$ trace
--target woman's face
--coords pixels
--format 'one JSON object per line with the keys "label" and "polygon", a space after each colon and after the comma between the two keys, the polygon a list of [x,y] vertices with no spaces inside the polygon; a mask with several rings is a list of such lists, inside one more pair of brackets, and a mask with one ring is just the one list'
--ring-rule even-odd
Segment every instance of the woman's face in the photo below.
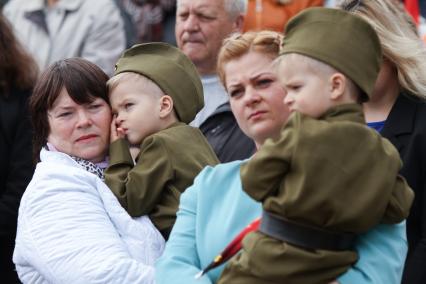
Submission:
{"label": "woman's face", "polygon": [[242,131],[248,136],[253,139],[258,147],[263,144],[267,138],[273,138],[278,136],[281,128],[286,121],[289,115],[289,111],[284,102],[285,93],[278,81],[272,66],[273,58],[265,54],[252,51],[239,58],[230,61],[224,65],[224,69],[226,80],[226,87],[230,96],[230,102],[231,108]]}
{"label": "woman's face", "polygon": [[111,118],[111,111],[109,105],[102,98],[96,98],[92,103],[79,105],[72,100],[64,87],[48,113],[48,119],[50,130],[48,140],[58,151],[90,161],[95,163],[104,160],[108,149]]}

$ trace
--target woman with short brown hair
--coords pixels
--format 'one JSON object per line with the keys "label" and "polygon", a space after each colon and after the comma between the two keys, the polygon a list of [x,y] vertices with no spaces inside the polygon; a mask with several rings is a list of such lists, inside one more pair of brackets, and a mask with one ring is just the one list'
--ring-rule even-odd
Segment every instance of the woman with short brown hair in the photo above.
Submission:
{"label": "woman with short brown hair", "polygon": [[38,163],[33,177],[22,198],[19,210],[16,244],[13,259],[21,281],[25,283],[73,283],[153,283],[154,262],[163,250],[164,240],[146,215],[132,219],[121,206],[116,198],[103,181],[104,177],[104,170],[108,164],[108,153],[111,118],[111,111],[108,101],[106,83],[108,76],[95,64],[80,58],[70,58],[53,63],[40,77],[30,101],[30,110],[36,131],[34,135],[34,149],[39,152]]}

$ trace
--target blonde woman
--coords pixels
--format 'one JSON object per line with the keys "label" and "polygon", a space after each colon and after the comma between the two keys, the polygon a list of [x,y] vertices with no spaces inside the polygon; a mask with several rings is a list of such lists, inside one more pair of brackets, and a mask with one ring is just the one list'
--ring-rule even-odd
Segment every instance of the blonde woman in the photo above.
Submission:
{"label": "blonde woman", "polygon": [[381,0],[371,0],[355,1],[342,1],[339,7],[362,17],[374,27],[380,38],[384,55],[384,62],[371,99],[364,106],[365,115],[369,125],[376,128],[383,136],[388,138],[397,148],[403,161],[403,166],[401,173],[415,192],[415,198],[410,215],[407,220],[407,233],[409,249],[403,277],[403,283],[426,283],[426,220],[426,129],[425,125],[426,119],[426,48],[416,32],[415,26],[399,1]]}
{"label": "blonde woman", "polygon": [[[156,280],[158,284],[165,283],[186,284],[190,283],[199,284],[216,283],[224,266],[212,270],[199,279],[193,279],[241,230],[261,214],[261,203],[254,202],[242,189],[240,175],[241,160],[212,167],[208,167],[197,176],[193,185],[182,194],[176,222],[173,228],[164,253],[156,265]],[[277,137],[289,114],[289,110],[283,103],[285,93],[277,80],[272,63],[278,57],[281,41],[281,34],[274,32],[249,32],[242,35],[235,35],[226,40],[220,51],[218,65],[218,73],[230,97],[230,104],[239,126],[246,135],[253,139],[259,148],[266,139]],[[399,283],[406,252],[405,235],[405,224],[397,225],[381,225],[360,237],[355,248],[359,254],[359,259],[352,269],[338,279],[340,283]]]}

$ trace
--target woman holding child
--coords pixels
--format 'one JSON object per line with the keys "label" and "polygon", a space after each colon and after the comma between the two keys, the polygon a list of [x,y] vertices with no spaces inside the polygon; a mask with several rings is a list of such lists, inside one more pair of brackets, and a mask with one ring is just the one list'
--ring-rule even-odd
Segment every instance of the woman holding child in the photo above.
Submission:
{"label": "woman holding child", "polygon": [[35,131],[34,140],[34,150],[38,163],[33,177],[22,199],[19,211],[17,236],[13,260],[21,281],[27,283],[153,283],[154,270],[152,265],[163,250],[164,240],[147,216],[132,219],[120,205],[116,198],[103,181],[103,172],[108,163],[107,158],[110,134],[111,112],[109,105],[106,83],[108,79],[107,75],[95,65],[83,59],[74,58],[59,61],[50,66],[42,75],[35,88],[30,101],[30,109]]}
{"label": "woman holding child", "polygon": [[[158,283],[216,283],[224,266],[212,270],[197,281],[193,277],[203,268],[248,224],[261,215],[261,204],[254,201],[242,191],[240,176],[241,160],[211,168],[207,168],[195,179],[194,183],[182,196],[176,222],[163,255],[157,263],[156,279]],[[230,96],[231,107],[240,127],[246,135],[252,138],[259,148],[269,138],[276,138],[280,133],[281,128],[288,118],[289,111],[283,102],[285,94],[277,80],[272,63],[279,53],[282,36],[273,32],[250,32],[242,35],[235,35],[225,41],[220,53],[218,62],[219,74]],[[341,283],[399,283],[406,251],[405,238],[405,223],[396,225],[380,225],[359,237],[355,246],[360,257],[352,268],[337,279]],[[377,255],[384,255],[380,259]]]}
{"label": "woman holding child", "polygon": [[[371,26],[358,17],[337,9],[311,8],[297,15],[287,24],[283,46],[276,64],[278,77],[286,95],[284,102],[292,113],[277,139],[268,139],[253,157],[242,165],[240,172],[243,189],[253,199],[263,204],[262,219],[258,230],[247,235],[243,240],[242,252],[231,260],[222,274],[219,283],[328,283],[347,271],[358,258],[353,248],[355,237],[380,224],[398,224],[407,218],[414,194],[399,173],[402,164],[397,151],[393,145],[374,130],[366,127],[361,104],[371,96],[379,72],[382,55],[379,39]],[[340,39],[326,42],[322,39],[331,36]]]}

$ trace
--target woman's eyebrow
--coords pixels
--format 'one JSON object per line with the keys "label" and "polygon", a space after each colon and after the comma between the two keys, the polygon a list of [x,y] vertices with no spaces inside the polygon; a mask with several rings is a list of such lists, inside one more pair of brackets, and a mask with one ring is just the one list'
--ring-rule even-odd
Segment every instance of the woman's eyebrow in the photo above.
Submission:
{"label": "woman's eyebrow", "polygon": [[252,81],[258,79],[260,77],[265,75],[268,76],[274,75],[274,73],[269,71],[265,71],[263,72],[257,73],[251,76],[250,76],[249,80]]}
{"label": "woman's eyebrow", "polygon": [[239,81],[237,82],[232,82],[228,85],[228,89],[230,87],[240,86],[241,84]]}
{"label": "woman's eyebrow", "polygon": [[57,106],[51,109],[52,112],[64,110],[70,110],[74,108],[73,106]]}

